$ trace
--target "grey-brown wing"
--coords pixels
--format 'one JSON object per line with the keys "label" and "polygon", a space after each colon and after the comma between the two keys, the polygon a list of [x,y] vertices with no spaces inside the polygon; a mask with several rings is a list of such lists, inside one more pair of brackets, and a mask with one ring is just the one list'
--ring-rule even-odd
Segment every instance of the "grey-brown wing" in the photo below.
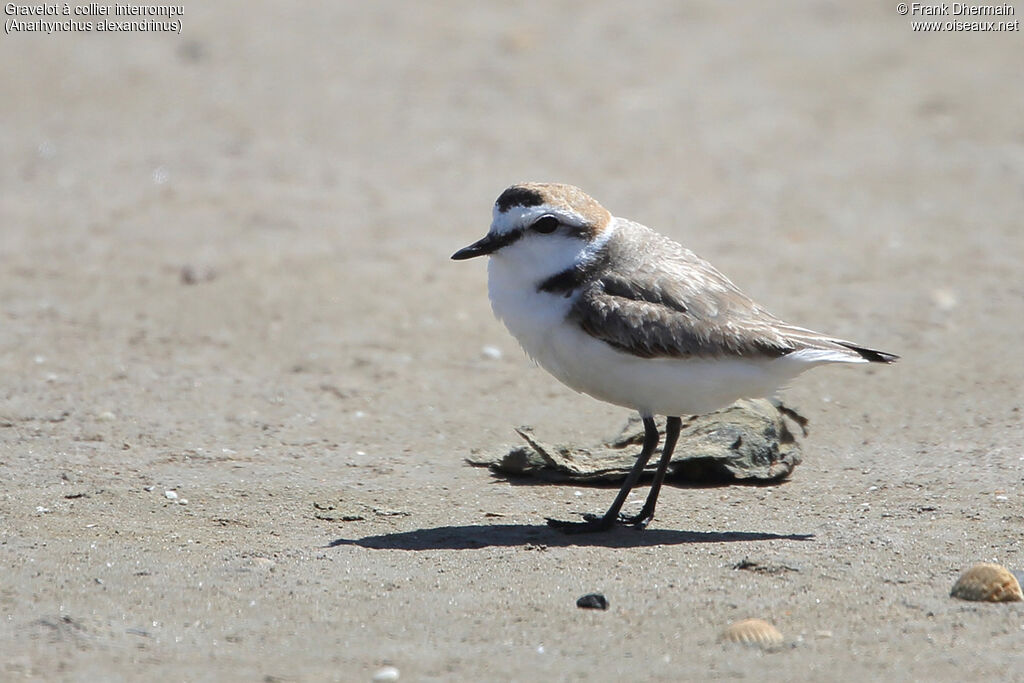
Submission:
{"label": "grey-brown wing", "polygon": [[627,230],[621,231],[609,242],[600,273],[586,280],[569,316],[588,334],[626,352],[645,358],[668,357],[723,357],[774,358],[798,351],[814,350],[824,352],[817,355],[805,355],[806,359],[828,362],[845,361],[894,362],[899,356],[864,347],[783,322],[748,297],[711,265],[677,243],[632,222]]}
{"label": "grey-brown wing", "polygon": [[677,243],[637,224],[631,224],[630,230],[620,232],[608,246],[607,267],[582,289],[569,316],[587,333],[615,347],[641,357],[721,357],[726,356],[777,357],[797,348],[782,330],[786,326],[745,295],[714,267]]}
{"label": "grey-brown wing", "polygon": [[668,285],[656,279],[617,276],[611,273],[593,282],[581,293],[569,315],[585,332],[619,349],[644,358],[667,357],[779,357],[795,348],[773,327],[776,320],[733,287],[700,291],[687,291],[688,287]]}

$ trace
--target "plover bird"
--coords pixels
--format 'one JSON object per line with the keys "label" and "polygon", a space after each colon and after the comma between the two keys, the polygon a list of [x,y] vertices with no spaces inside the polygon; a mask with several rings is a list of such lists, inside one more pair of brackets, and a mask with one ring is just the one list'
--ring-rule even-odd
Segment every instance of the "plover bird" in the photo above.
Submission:
{"label": "plover bird", "polygon": [[[805,370],[828,363],[893,363],[899,357],[783,322],[744,294],[713,266],[677,243],[632,220],[616,217],[580,189],[566,184],[526,183],[510,186],[497,198],[488,235],[452,255],[454,261],[489,255],[488,290],[493,311],[534,361],[569,387],[603,401],[639,411],[646,432],[641,453],[605,515],[585,515],[584,523],[547,519],[549,525],[572,533],[604,530],[619,522],[643,528],[652,520],[659,492],[681,428],[680,416],[713,412],[741,398],[768,397]],[[628,494],[637,483],[660,439],[653,415],[668,416],[665,442],[649,495],[638,515],[619,514]]]}

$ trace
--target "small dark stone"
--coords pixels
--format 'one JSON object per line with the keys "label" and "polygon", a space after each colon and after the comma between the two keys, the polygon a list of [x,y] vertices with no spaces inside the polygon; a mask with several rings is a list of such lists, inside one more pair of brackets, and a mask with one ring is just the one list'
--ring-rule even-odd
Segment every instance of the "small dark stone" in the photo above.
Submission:
{"label": "small dark stone", "polygon": [[190,265],[186,265],[181,268],[179,275],[182,284],[191,285],[214,280],[217,276],[216,271],[210,267],[197,267]]}
{"label": "small dark stone", "polygon": [[800,568],[796,566],[781,563],[763,562],[744,557],[740,562],[733,565],[733,569],[740,570],[747,570],[762,574],[777,574],[785,572],[799,572]]}
{"label": "small dark stone", "polygon": [[576,603],[578,608],[607,610],[609,605],[608,601],[603,594],[594,593],[581,596]]}

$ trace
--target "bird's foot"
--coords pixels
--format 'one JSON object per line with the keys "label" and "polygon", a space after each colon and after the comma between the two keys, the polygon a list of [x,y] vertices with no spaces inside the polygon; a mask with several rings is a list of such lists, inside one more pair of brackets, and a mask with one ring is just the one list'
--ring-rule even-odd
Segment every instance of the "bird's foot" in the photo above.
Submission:
{"label": "bird's foot", "polygon": [[591,533],[609,530],[618,524],[630,526],[642,531],[653,518],[652,514],[641,513],[637,515],[618,514],[617,517],[611,517],[589,513],[583,515],[584,521],[580,522],[565,521],[547,518],[548,526],[568,534]]}
{"label": "bird's foot", "polygon": [[645,529],[654,517],[653,513],[643,510],[639,513],[635,515],[618,514],[618,523],[625,525],[631,526],[639,530]]}

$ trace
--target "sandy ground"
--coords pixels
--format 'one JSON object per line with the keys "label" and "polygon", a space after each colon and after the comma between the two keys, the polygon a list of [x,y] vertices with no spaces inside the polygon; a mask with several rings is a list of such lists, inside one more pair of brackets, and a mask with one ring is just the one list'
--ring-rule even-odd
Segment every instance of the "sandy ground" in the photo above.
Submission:
{"label": "sandy ground", "polygon": [[[7,680],[368,680],[384,665],[396,666],[403,680],[1024,680],[1024,606],[955,602],[947,593],[961,569],[984,559],[1023,569],[1024,109],[1021,33],[915,33],[893,3],[789,3],[774,11],[717,3],[565,3],[529,9],[478,3],[188,3],[181,34],[14,34],[0,36],[0,559],[0,678]],[[784,318],[903,355],[897,367],[824,369],[800,379],[785,398],[812,420],[802,463],[788,483],[773,487],[667,488],[651,529],[569,538],[544,528],[543,518],[605,509],[612,489],[508,483],[463,463],[470,450],[513,442],[513,426],[530,423],[550,441],[594,442],[625,421],[627,413],[567,390],[528,362],[488,309],[483,262],[451,263],[449,254],[485,233],[493,200],[507,184],[524,179],[571,181],[619,214],[653,225],[713,261],[749,293]],[[726,624],[749,615],[770,619],[786,636],[786,647],[770,653],[717,643]],[[612,604],[606,612],[577,610],[576,597],[599,590]],[[792,568],[762,574],[732,567],[743,559]]]}

